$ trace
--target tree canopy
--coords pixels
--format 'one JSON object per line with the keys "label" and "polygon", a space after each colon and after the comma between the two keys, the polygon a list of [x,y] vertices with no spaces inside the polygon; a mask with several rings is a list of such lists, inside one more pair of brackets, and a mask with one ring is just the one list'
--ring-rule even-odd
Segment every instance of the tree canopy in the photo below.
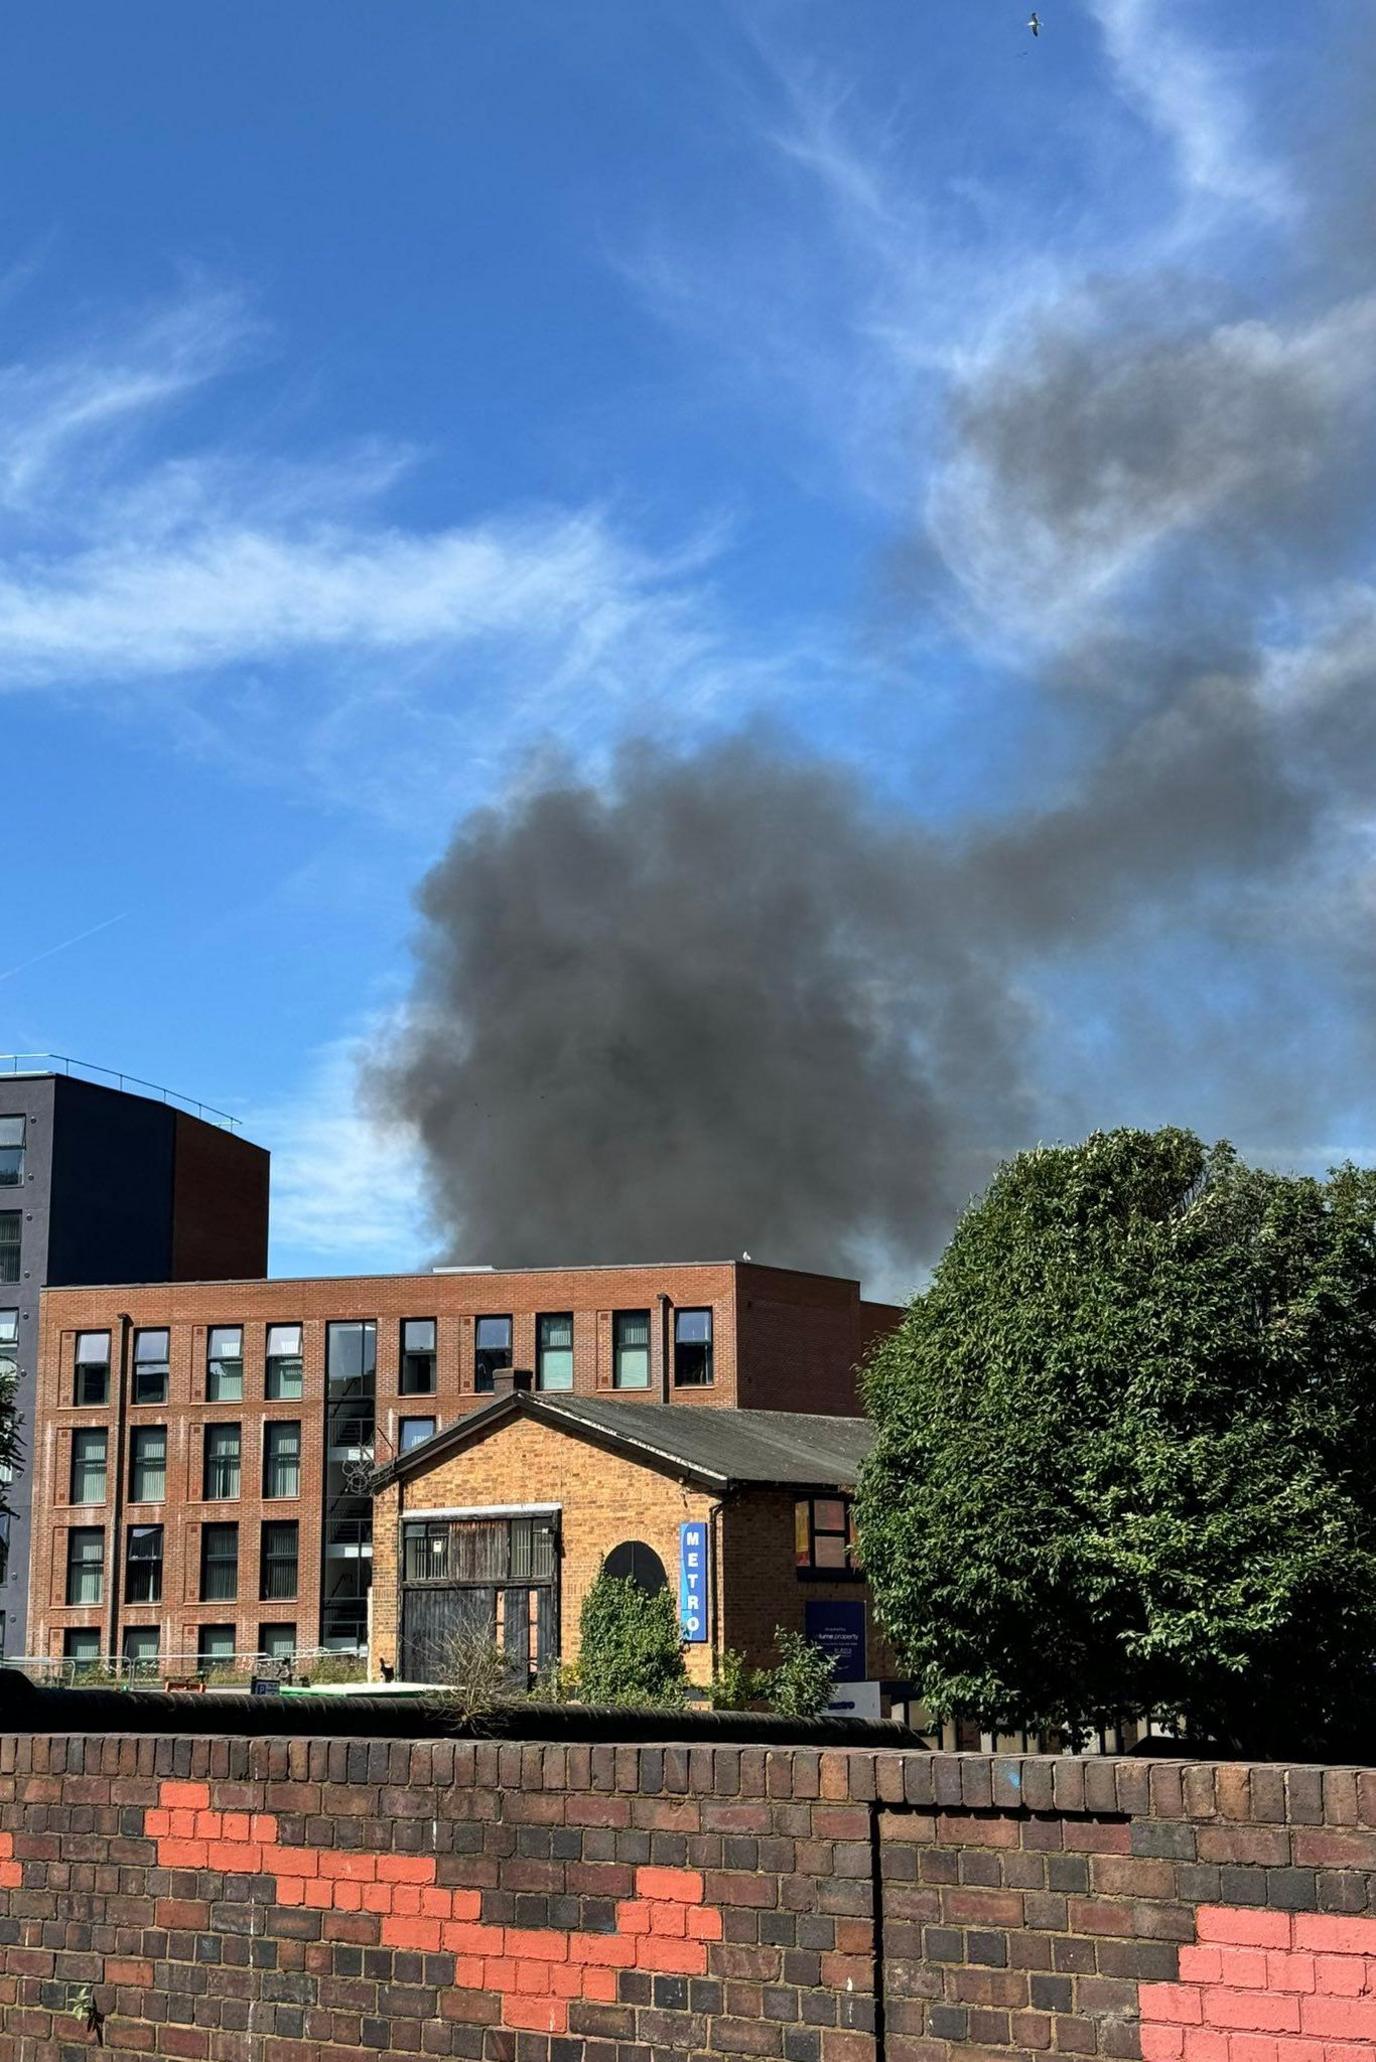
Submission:
{"label": "tree canopy", "polygon": [[879,1609],[934,1713],[966,1713],[986,1725],[1048,1727],[1158,1711],[1184,1714],[1190,1730],[1254,1753],[1365,1742],[1376,1713],[1376,1173],[1345,1165],[1324,1181],[1264,1172],[1180,1129],[1097,1133],[1078,1146],[1036,1149],[1009,1161],[962,1218],[933,1278],[866,1369],[866,1398],[879,1432],[857,1498],[862,1553]]}

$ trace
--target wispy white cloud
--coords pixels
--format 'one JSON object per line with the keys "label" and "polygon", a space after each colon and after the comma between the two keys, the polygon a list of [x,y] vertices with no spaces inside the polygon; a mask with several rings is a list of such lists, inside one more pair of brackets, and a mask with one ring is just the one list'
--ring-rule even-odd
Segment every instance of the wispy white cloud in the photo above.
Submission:
{"label": "wispy white cloud", "polygon": [[404,1270],[424,1264],[427,1241],[420,1158],[413,1139],[400,1127],[383,1123],[365,1110],[360,1099],[360,1069],[381,1028],[369,1023],[308,1055],[302,1081],[293,1094],[245,1113],[245,1132],[272,1152],[273,1271],[278,1274],[329,1269],[358,1272]]}
{"label": "wispy white cloud", "polygon": [[1294,207],[1296,193],[1281,169],[1256,149],[1248,110],[1243,99],[1226,83],[1217,57],[1192,37],[1176,17],[1173,0],[1087,0],[1098,21],[1121,94],[1168,140],[1185,189],[1209,201],[1243,207],[1269,219],[1282,220]]}
{"label": "wispy white cloud", "polygon": [[494,760],[534,737],[591,747],[660,709],[691,725],[737,690],[736,654],[719,623],[712,578],[722,539],[707,529],[673,550],[647,548],[609,506],[523,508],[428,527],[396,517],[396,493],[417,455],[376,440],[291,461],[234,442],[172,444],[178,410],[240,364],[255,326],[234,296],[202,291],[124,332],[100,337],[67,354],[0,367],[0,695],[54,690],[152,707],[190,749],[227,758],[258,781],[304,770],[317,794],[405,818],[418,791],[446,809],[469,797],[446,769]]}

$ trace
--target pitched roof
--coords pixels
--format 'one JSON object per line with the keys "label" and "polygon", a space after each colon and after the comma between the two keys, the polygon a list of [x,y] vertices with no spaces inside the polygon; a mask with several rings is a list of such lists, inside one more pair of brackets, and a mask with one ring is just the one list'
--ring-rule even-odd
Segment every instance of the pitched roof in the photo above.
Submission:
{"label": "pitched roof", "polygon": [[852,1488],[873,1440],[873,1428],[866,1419],[707,1406],[640,1403],[599,1397],[549,1396],[517,1391],[467,1416],[382,1469],[374,1478],[375,1488],[423,1472],[435,1462],[517,1416],[527,1416],[672,1473],[688,1476],[713,1489],[758,1485]]}

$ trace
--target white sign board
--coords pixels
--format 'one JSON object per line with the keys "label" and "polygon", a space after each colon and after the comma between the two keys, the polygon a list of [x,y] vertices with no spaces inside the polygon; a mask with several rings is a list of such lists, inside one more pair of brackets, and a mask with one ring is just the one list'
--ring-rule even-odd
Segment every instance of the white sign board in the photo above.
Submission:
{"label": "white sign board", "polygon": [[878,1681],[833,1684],[832,1696],[826,1708],[827,1715],[879,1720],[882,1715],[881,1686]]}

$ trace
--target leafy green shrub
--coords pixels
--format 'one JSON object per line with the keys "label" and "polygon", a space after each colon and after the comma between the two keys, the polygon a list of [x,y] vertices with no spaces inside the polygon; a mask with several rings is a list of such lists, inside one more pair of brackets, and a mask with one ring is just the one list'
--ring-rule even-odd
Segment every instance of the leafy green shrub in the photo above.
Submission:
{"label": "leafy green shrub", "polygon": [[631,1580],[608,1576],[604,1569],[590,1587],[580,1617],[579,1685],[582,1697],[590,1704],[652,1705],[677,1704],[684,1700],[687,1684],[678,1616],[673,1597],[666,1589],[649,1596]]}
{"label": "leafy green shrub", "polygon": [[712,1709],[736,1711],[749,1709],[764,1693],[767,1679],[762,1672],[747,1665],[744,1655],[734,1649],[726,1649],[716,1658],[708,1698]]}
{"label": "leafy green shrub", "polygon": [[824,1711],[833,1693],[834,1660],[801,1633],[780,1629],[775,1632],[775,1645],[779,1660],[777,1666],[765,1674],[763,1681],[764,1694],[770,1707],[780,1715],[803,1719],[817,1717]]}

